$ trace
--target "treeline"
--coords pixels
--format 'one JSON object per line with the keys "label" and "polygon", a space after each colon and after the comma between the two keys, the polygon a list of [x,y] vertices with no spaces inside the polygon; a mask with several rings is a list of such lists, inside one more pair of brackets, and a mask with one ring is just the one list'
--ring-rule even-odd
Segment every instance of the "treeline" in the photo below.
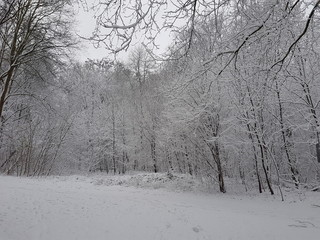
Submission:
{"label": "treeline", "polygon": [[[8,174],[27,175],[59,174],[80,171],[103,171],[115,174],[123,174],[130,170],[155,172],[172,171],[188,174],[214,182],[222,193],[228,189],[225,179],[239,180],[246,189],[256,189],[261,192],[267,190],[273,195],[276,187],[285,185],[294,187],[318,185],[320,180],[319,109],[320,96],[319,1],[289,1],[190,1],[190,5],[183,6],[192,14],[189,23],[176,29],[174,43],[169,47],[165,61],[159,61],[146,47],[139,47],[131,51],[130,57],[125,63],[108,59],[89,60],[84,63],[69,61],[63,55],[73,42],[66,29],[71,26],[67,19],[59,18],[63,23],[56,26],[48,24],[61,10],[44,15],[47,20],[26,17],[40,9],[38,17],[53,6],[68,8],[59,1],[36,5],[21,5],[21,10],[16,13],[11,9],[20,9],[8,4],[1,8],[1,85],[3,104],[1,119],[0,171]],[[107,37],[113,37],[122,29],[110,26],[113,32]],[[19,14],[24,14],[22,25],[18,25]],[[23,26],[30,26],[30,34]],[[52,26],[53,36],[48,35]],[[16,1],[26,4],[30,1]],[[204,5],[208,13],[204,14]]]}

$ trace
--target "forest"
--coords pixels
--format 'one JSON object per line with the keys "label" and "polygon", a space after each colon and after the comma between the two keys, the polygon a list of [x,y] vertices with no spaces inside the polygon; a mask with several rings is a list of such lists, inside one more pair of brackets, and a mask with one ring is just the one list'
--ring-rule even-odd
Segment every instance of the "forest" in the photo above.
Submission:
{"label": "forest", "polygon": [[[0,172],[5,175],[28,176],[66,175],[76,173],[103,172],[116,175],[132,172],[168,172],[188,174],[216,186],[218,191],[225,193],[233,182],[239,182],[245,191],[268,192],[272,195],[283,186],[294,188],[313,188],[319,186],[320,172],[320,0],[150,0],[120,1],[102,0],[93,2],[82,0],[0,0]],[[78,8],[94,13],[96,26],[90,37],[78,36],[75,32],[75,15]],[[88,41],[97,47],[103,47],[106,52],[106,58],[78,61],[76,52],[81,48],[81,41]],[[173,39],[164,54],[157,54],[160,36],[169,31]],[[124,61],[116,57],[120,52],[128,51],[128,58]],[[139,38],[140,44],[133,44]]]}

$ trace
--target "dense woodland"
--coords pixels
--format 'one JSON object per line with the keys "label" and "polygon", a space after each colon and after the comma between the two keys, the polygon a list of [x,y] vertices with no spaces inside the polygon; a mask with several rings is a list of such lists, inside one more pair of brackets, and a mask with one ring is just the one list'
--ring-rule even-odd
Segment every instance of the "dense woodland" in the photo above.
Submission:
{"label": "dense woodland", "polygon": [[[272,194],[280,186],[307,187],[319,185],[320,171],[320,0],[177,0],[97,1],[93,7],[86,1],[47,0],[0,0],[0,170],[3,174],[32,176],[101,171],[114,174],[124,174],[128,171],[169,172],[186,173],[216,185],[221,192],[227,192],[229,180],[241,182],[245,189],[255,189],[260,192],[268,191]],[[80,39],[74,33],[74,9],[79,7],[95,12],[97,26],[88,41],[106,48],[111,53],[103,59],[89,59],[85,62],[77,62],[75,54]],[[164,31],[171,31],[174,39],[164,56],[155,55],[157,38]],[[128,59],[121,62],[113,55],[126,50],[130,52]],[[131,46],[136,34],[145,36],[143,44]]]}

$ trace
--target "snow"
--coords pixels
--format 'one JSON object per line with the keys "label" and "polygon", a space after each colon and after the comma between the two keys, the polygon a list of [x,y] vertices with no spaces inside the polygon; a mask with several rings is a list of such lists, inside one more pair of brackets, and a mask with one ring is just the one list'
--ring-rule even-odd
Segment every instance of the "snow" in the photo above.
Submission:
{"label": "snow", "polygon": [[116,185],[131,186],[156,189],[163,188],[176,191],[206,192],[213,191],[214,188],[211,182],[211,187],[203,181],[201,182],[196,178],[192,176],[187,174],[167,173],[146,173],[132,172],[126,175],[108,175],[104,174],[100,175],[95,175],[91,176],[91,182],[98,185],[107,185],[111,186]]}
{"label": "snow", "polygon": [[[271,197],[266,194],[253,196],[215,193],[207,194],[199,192],[178,192],[156,187],[156,189],[118,184],[106,184],[112,180],[104,181],[102,176],[98,177],[80,177],[20,178],[4,176],[0,176],[0,240],[18,240],[22,239],[43,240],[86,240],[90,239],[99,240],[145,240],[162,240],[215,239],[230,240],[271,239],[292,240],[299,239],[318,240],[320,236],[320,192],[288,193],[286,202],[281,202],[278,197]],[[151,183],[150,176],[141,177],[141,175],[133,179],[148,179]]]}

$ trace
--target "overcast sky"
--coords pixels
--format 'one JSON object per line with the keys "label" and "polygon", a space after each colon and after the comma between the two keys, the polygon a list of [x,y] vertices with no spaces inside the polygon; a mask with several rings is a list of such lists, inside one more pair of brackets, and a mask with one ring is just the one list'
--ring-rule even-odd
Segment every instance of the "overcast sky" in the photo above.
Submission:
{"label": "overcast sky", "polygon": [[[76,27],[76,33],[81,36],[85,37],[89,37],[93,31],[95,26],[95,21],[93,17],[93,14],[83,11],[83,9],[79,8],[79,10],[77,9],[78,13],[76,17],[77,24]],[[79,54],[77,58],[82,61],[86,60],[88,58],[94,59],[106,57],[108,56],[108,54],[106,50],[102,48],[96,49],[89,41],[83,40],[82,39],[82,44],[81,49],[78,54]]]}
{"label": "overcast sky", "polygon": [[[77,11],[76,22],[77,20],[76,29],[76,33],[81,36],[85,37],[89,37],[93,31],[95,26],[95,20],[93,14],[85,11],[81,8],[77,6],[76,13]],[[93,59],[100,59],[104,57],[113,58],[113,56],[106,49],[102,47],[97,49],[93,45],[93,44],[86,40],[82,40],[82,45],[81,49],[77,54],[76,58],[80,60],[80,61],[84,61],[88,58]],[[158,37],[157,42],[160,48],[157,53],[159,54],[164,53],[168,46],[170,42],[170,38],[169,33],[164,32]],[[128,50],[127,52],[123,52],[118,55],[117,58],[125,61],[128,57],[130,50],[134,49],[141,41],[141,38],[136,40]],[[90,2],[90,0],[87,1]]]}

